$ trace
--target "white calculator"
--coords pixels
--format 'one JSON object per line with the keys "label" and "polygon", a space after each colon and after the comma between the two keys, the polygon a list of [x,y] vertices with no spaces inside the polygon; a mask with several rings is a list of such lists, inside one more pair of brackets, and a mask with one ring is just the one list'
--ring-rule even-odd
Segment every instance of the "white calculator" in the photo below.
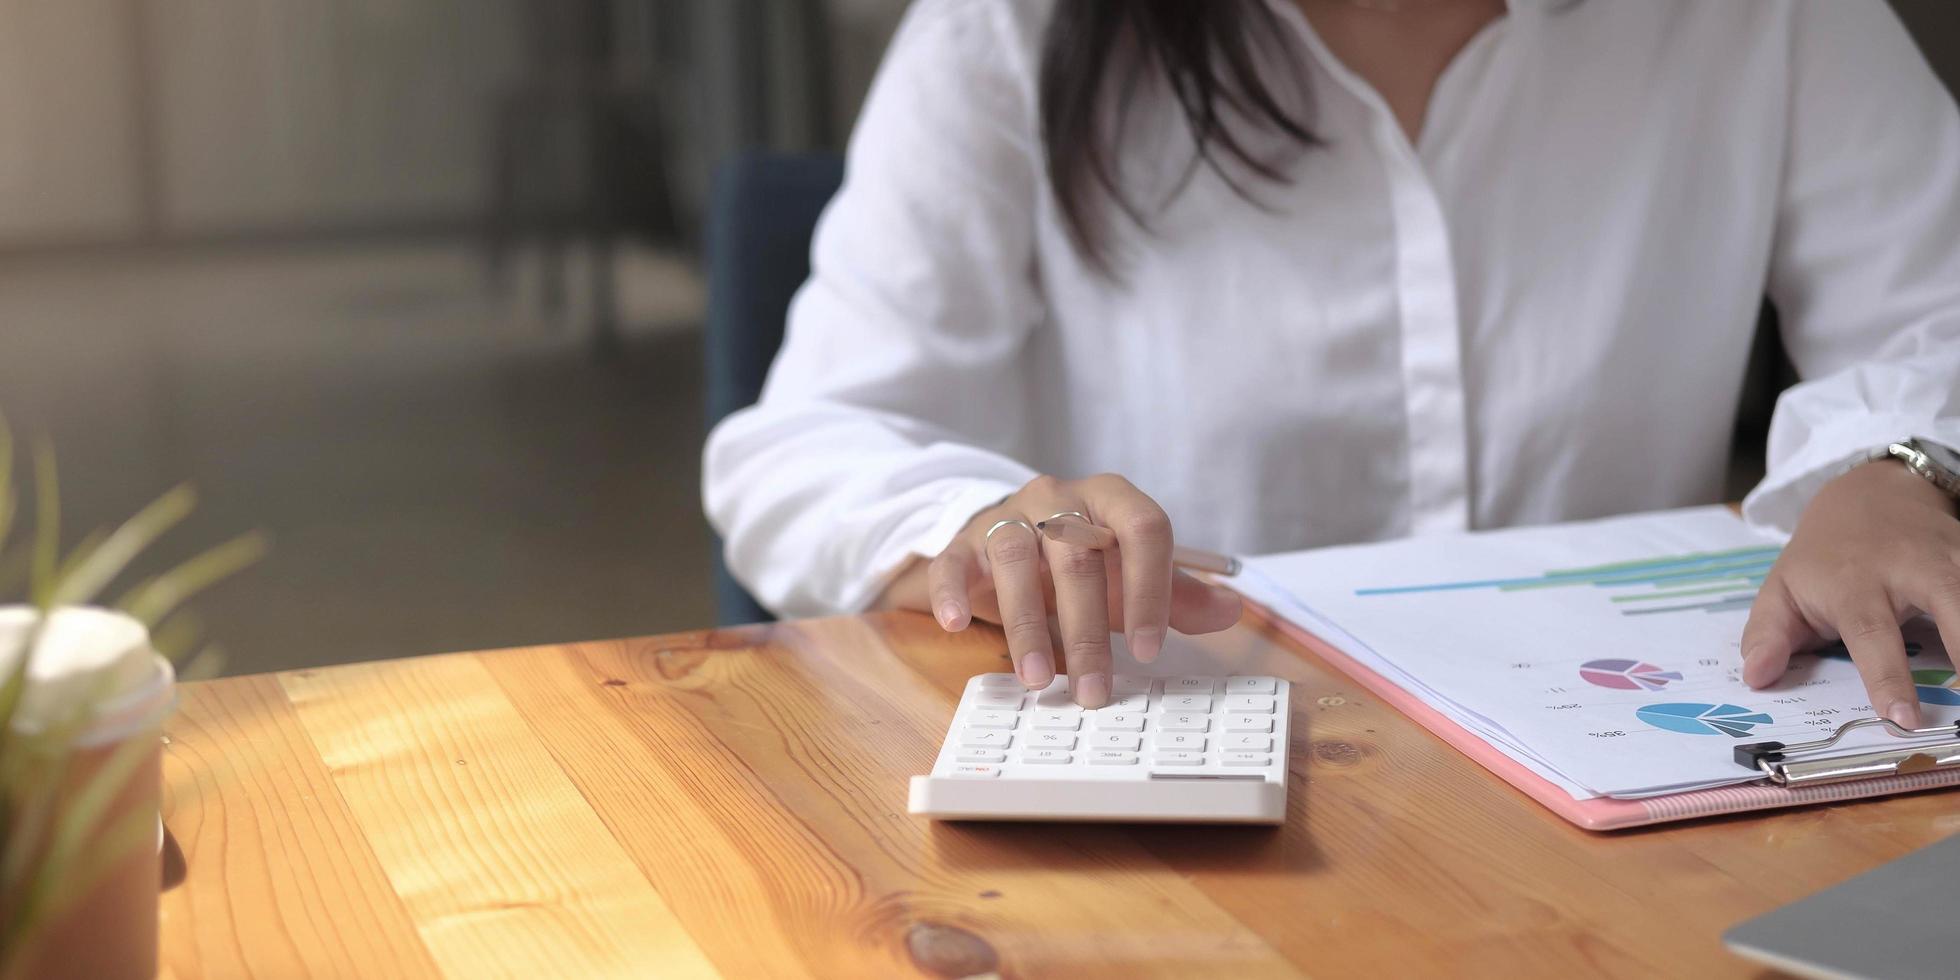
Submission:
{"label": "white calculator", "polygon": [[1289,682],[1270,676],[1115,677],[1110,702],[1100,709],[1082,709],[1071,700],[1066,675],[1039,692],[1028,691],[1012,673],[981,674],[969,680],[931,773],[911,779],[909,812],[941,819],[1170,822],[1281,823],[1285,814],[1289,718]]}

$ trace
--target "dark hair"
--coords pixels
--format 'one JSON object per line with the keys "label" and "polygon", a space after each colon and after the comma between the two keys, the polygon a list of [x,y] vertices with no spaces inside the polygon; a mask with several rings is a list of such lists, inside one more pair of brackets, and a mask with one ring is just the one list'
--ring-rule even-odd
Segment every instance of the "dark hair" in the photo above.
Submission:
{"label": "dark hair", "polygon": [[[1281,37],[1285,28],[1261,0],[1057,0],[1044,36],[1039,85],[1039,115],[1046,167],[1067,229],[1092,262],[1106,272],[1112,269],[1096,195],[1105,198],[1133,221],[1147,228],[1146,218],[1118,180],[1113,160],[1141,74],[1154,71],[1173,98],[1197,149],[1176,189],[1180,189],[1200,164],[1211,168],[1244,197],[1250,194],[1233,172],[1234,167],[1267,181],[1286,181],[1282,167],[1252,151],[1234,126],[1279,132],[1301,147],[1317,142],[1303,119],[1284,106],[1259,71],[1258,46]],[[1291,80],[1304,90],[1304,74]]]}

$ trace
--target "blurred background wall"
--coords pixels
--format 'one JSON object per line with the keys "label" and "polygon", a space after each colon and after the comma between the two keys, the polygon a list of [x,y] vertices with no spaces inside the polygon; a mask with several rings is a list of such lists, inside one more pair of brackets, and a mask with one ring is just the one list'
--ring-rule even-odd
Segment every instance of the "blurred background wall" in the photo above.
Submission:
{"label": "blurred background wall", "polygon": [[[273,556],[199,605],[233,672],[477,647],[684,629],[709,624],[708,533],[699,515],[701,222],[713,166],[742,149],[838,150],[904,3],[886,0],[0,0],[0,406],[22,435],[49,434],[63,461],[68,537],[118,519],[179,480],[203,491],[201,512],[150,567],[248,527],[271,532]],[[1944,0],[1896,2],[1950,84],[1960,79],[1960,5]]]}

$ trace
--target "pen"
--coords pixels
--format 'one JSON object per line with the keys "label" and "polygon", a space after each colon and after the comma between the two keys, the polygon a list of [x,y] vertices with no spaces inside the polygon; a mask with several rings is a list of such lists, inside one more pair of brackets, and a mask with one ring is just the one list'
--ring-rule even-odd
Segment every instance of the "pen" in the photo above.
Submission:
{"label": "pen", "polygon": [[[1107,550],[1115,546],[1117,542],[1114,532],[1094,524],[1058,516],[1036,524],[1036,529],[1051,539],[1099,550]],[[1175,566],[1226,576],[1238,575],[1242,566],[1237,558],[1201,549],[1176,545],[1171,556]]]}

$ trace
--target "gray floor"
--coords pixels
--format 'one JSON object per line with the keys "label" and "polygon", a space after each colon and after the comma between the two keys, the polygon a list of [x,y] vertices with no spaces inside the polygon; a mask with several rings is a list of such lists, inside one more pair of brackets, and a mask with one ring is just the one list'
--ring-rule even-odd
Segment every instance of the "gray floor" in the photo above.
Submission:
{"label": "gray floor", "polygon": [[255,527],[273,536],[270,558],[195,604],[210,636],[226,648],[226,674],[452,650],[657,632],[707,625],[713,615],[706,572],[709,540],[696,497],[701,423],[698,356],[699,283],[678,263],[644,255],[625,267],[627,323],[640,325],[616,358],[594,359],[577,327],[546,323],[522,286],[502,300],[486,290],[475,254],[460,243],[29,261],[0,263],[0,404],[21,436],[49,432],[61,458],[68,538],[122,517],[177,481],[193,480],[204,498],[195,519],[168,539],[148,568]]}

